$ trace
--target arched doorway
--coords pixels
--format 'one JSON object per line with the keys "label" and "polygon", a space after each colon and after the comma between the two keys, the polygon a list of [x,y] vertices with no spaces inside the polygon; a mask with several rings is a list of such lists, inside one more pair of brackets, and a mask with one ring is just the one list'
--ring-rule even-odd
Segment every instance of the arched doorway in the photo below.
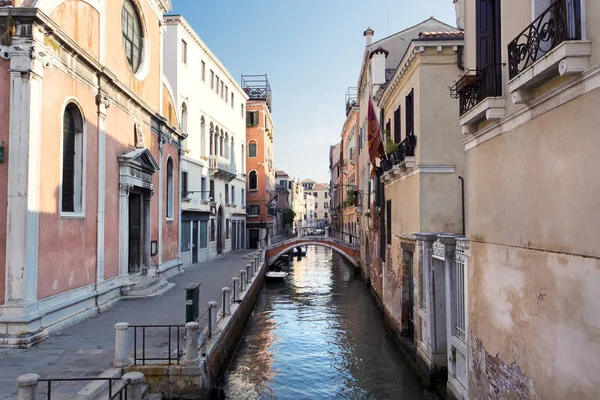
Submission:
{"label": "arched doorway", "polygon": [[217,254],[222,254],[223,246],[223,240],[222,236],[223,232],[223,207],[219,206],[217,218]]}

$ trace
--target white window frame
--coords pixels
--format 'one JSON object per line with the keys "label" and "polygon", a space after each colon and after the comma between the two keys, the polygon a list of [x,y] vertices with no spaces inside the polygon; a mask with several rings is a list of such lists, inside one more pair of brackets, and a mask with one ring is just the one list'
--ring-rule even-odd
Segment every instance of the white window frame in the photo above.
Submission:
{"label": "white window frame", "polygon": [[[60,218],[69,219],[85,219],[86,207],[86,158],[87,136],[87,123],[81,105],[75,97],[70,97],[63,103],[62,110],[59,117],[61,129],[60,144],[60,165],[58,199],[58,213]],[[64,155],[63,148],[64,126],[64,114],[67,108],[71,103],[78,108],[81,117],[82,127],[80,134],[76,136],[76,143],[75,145],[76,157],[78,148],[77,141],[81,142],[81,169],[75,171],[75,177],[74,181],[77,182],[77,174],[81,183],[78,188],[74,183],[75,196],[77,199],[77,191],[79,188],[79,195],[81,199],[80,210],[73,212],[66,212],[62,210],[62,199],[63,159]]]}

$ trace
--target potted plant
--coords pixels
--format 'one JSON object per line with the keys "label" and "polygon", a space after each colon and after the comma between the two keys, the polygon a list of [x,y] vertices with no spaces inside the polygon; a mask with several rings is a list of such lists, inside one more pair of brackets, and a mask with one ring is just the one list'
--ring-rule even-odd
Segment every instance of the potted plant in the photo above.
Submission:
{"label": "potted plant", "polygon": [[392,139],[390,130],[386,129],[385,131],[384,129],[385,139],[385,150],[388,155],[392,154],[396,151],[397,147],[397,145]]}

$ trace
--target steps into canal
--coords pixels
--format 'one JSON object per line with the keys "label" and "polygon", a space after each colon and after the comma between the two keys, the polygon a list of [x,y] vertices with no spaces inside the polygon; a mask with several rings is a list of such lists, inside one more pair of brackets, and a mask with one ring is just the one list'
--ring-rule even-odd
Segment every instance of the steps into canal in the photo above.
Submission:
{"label": "steps into canal", "polygon": [[[107,381],[92,381],[82,389],[77,394],[73,399],[82,400],[110,400],[109,391],[109,385]],[[142,384],[142,398],[145,400],[161,400],[165,398],[162,393],[150,393],[149,386],[146,384]],[[98,377],[107,378],[121,378],[122,374],[122,369],[112,368],[105,371]],[[113,381],[112,388],[112,393],[113,395],[123,388],[124,383],[119,380],[117,381]]]}

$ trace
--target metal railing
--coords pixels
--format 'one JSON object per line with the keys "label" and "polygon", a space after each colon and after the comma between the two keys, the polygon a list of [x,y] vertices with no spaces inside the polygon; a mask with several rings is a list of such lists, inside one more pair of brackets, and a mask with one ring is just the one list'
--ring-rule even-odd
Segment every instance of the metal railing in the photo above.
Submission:
{"label": "metal railing", "polygon": [[[167,361],[170,366],[172,363],[179,364],[182,356],[182,332],[185,332],[185,325],[129,325],[129,328],[133,328],[134,332],[134,365],[140,364],[144,365],[148,362]],[[164,348],[164,339],[161,335],[159,338],[152,338],[151,343],[147,343],[146,336],[147,330],[168,330],[168,335],[167,346],[168,352],[166,357],[159,355],[148,353],[147,348],[158,349]],[[141,329],[141,345],[138,340],[138,333]],[[176,344],[175,351],[173,351],[173,344]],[[173,330],[176,335],[175,340],[173,337]]]}
{"label": "metal railing", "polygon": [[209,158],[209,169],[212,171],[223,171],[229,174],[236,174],[236,164],[233,162],[221,156],[211,155]]}
{"label": "metal railing", "polygon": [[467,69],[465,74],[462,76],[449,88],[451,97],[459,99],[459,112],[461,116],[473,108],[486,98],[502,96],[502,68],[504,64],[490,63],[480,69],[470,70]]}
{"label": "metal railing", "polygon": [[359,243],[359,239],[358,235],[356,235],[346,232],[332,228],[330,228],[329,231],[329,235],[330,237],[339,241],[346,244],[353,246],[357,246]]}
{"label": "metal railing", "polygon": [[381,165],[383,170],[387,171],[391,169],[393,165],[398,165],[404,163],[407,157],[414,157],[415,153],[415,149],[417,142],[417,136],[413,134],[409,134],[404,140],[397,144],[395,151],[388,154],[387,159],[381,160]]}
{"label": "metal railing", "polygon": [[130,380],[125,381],[124,385],[118,389],[114,394],[113,391],[113,381],[122,381],[122,378],[48,378],[46,379],[39,379],[39,383],[44,382],[46,386],[47,394],[47,399],[50,400],[52,399],[52,384],[60,382],[79,382],[102,381],[108,381],[109,390],[108,395],[108,400],[127,400],[127,388],[131,382]]}
{"label": "metal railing", "polygon": [[508,44],[509,72],[509,78],[512,79],[563,42],[569,40],[581,40],[582,35],[581,26],[580,1],[556,0],[549,8],[544,11],[512,41]]}
{"label": "metal railing", "polygon": [[316,238],[324,238],[328,237],[349,245],[358,245],[358,236],[345,232],[334,229],[331,225],[326,227],[308,227],[294,228],[277,235],[271,236],[268,240],[270,246],[295,238],[303,238],[307,239]]}

